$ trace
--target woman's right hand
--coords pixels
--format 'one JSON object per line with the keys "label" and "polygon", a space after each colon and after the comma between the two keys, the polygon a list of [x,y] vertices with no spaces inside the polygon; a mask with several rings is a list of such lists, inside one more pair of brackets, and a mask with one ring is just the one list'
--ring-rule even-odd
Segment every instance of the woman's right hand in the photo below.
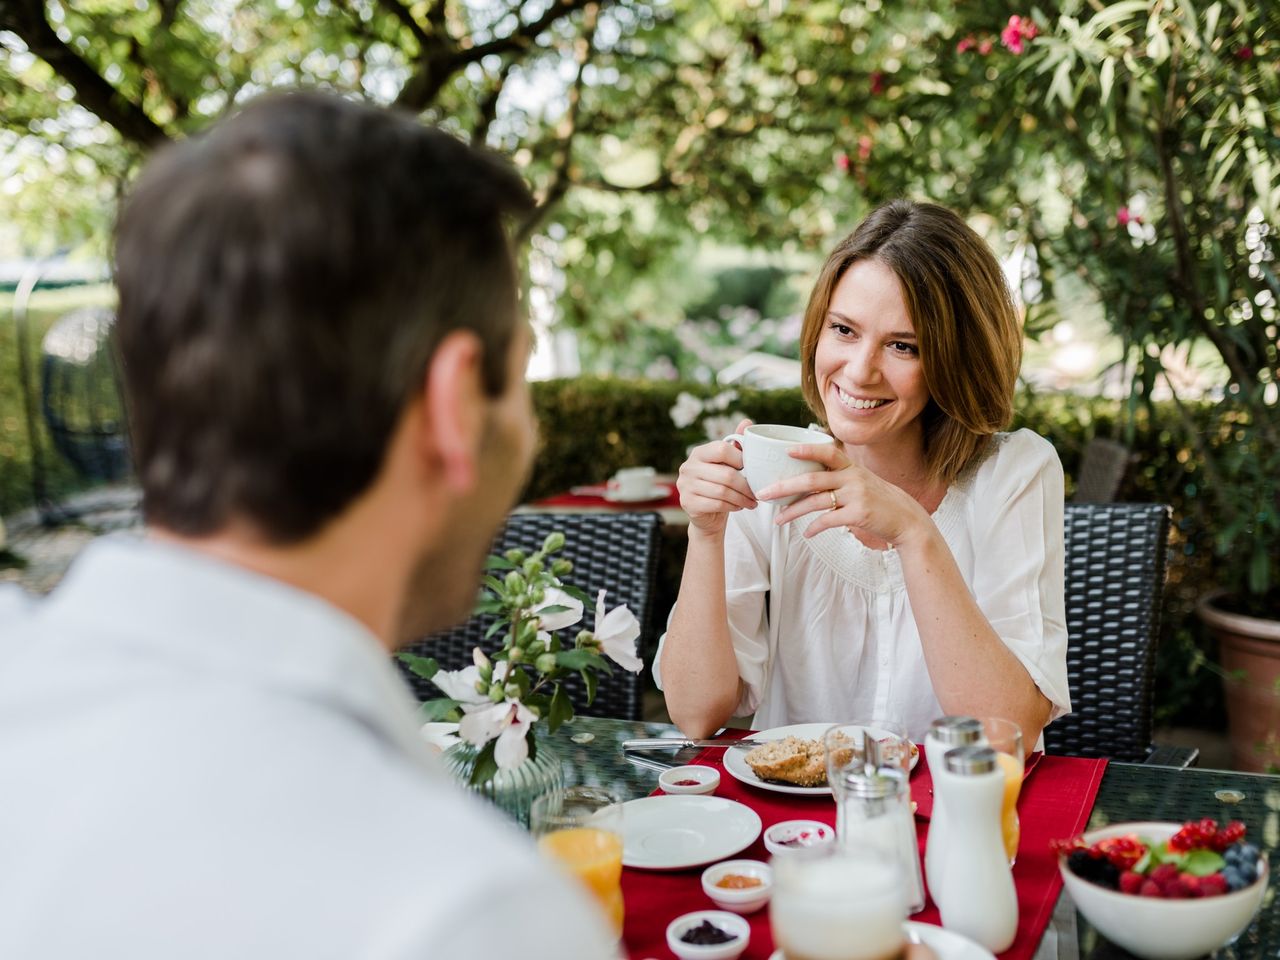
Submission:
{"label": "woman's right hand", "polygon": [[[729,512],[753,508],[758,504],[741,471],[743,463],[742,452],[735,444],[724,441],[713,441],[694,448],[679,470],[677,485],[681,506],[689,516],[691,529],[703,534],[723,534]],[[752,424],[751,420],[743,419],[734,432],[739,433]]]}

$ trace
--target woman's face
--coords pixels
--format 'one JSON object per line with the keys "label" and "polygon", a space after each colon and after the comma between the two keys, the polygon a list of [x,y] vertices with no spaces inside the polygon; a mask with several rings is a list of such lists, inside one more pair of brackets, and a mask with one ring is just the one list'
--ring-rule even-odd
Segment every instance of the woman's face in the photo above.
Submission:
{"label": "woman's face", "polygon": [[824,326],[819,336],[814,361],[816,382],[832,434],[843,444],[858,446],[895,445],[912,438],[923,444],[923,430],[919,418],[929,399],[915,333],[896,274],[878,260],[861,260],[846,270],[833,292]]}

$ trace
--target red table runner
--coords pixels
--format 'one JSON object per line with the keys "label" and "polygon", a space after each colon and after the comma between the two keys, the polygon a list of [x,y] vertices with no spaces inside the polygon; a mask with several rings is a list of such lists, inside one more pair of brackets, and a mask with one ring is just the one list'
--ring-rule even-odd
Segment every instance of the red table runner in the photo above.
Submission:
{"label": "red table runner", "polygon": [[535,506],[574,507],[608,507],[623,510],[653,510],[680,506],[679,497],[674,485],[670,483],[657,483],[668,492],[664,497],[643,501],[621,502],[606,499],[603,495],[606,490],[605,486],[577,488],[584,491],[594,489],[599,491],[599,495],[567,492],[535,501]]}
{"label": "red table runner", "polygon": [[[1001,960],[1028,960],[1034,953],[1050,919],[1062,885],[1055,856],[1049,851],[1050,840],[1070,837],[1085,829],[1107,761],[1046,756],[1029,763],[1018,806],[1021,826],[1019,853],[1013,872],[1019,907],[1018,933],[1012,946],[1000,956]],[[688,911],[717,908],[701,890],[702,867],[666,872],[624,869],[622,883],[626,908],[624,942],[631,958],[673,957],[665,941],[668,922]],[[817,820],[835,826],[835,804],[829,796],[811,797],[771,792],[744,785],[723,771],[721,749],[702,753],[695,762],[715,767],[723,776],[715,795],[744,803],[759,814],[764,829],[779,821],[800,818]],[[766,960],[774,950],[766,908],[746,918],[751,926],[751,942],[743,956],[747,960]],[[919,764],[911,778],[911,793],[922,815],[932,808],[931,777],[922,750]],[[769,861],[770,857],[760,838],[735,857]],[[931,901],[911,920],[940,925],[939,913]],[[916,823],[921,855],[924,849],[928,823],[918,818]]]}

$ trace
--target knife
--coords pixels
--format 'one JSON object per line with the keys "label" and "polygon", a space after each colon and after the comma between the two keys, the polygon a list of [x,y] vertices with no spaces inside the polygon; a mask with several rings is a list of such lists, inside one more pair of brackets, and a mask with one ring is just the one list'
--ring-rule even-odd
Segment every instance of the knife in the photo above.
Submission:
{"label": "knife", "polygon": [[708,739],[702,740],[671,738],[653,738],[651,739],[630,739],[622,742],[622,750],[627,751],[636,751],[671,748],[717,748],[754,747],[766,742],[749,738],[741,739]]}

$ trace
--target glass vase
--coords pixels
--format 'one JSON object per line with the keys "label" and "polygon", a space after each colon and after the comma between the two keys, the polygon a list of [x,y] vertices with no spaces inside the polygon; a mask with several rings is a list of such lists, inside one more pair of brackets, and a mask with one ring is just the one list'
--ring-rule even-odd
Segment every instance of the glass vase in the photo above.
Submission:
{"label": "glass vase", "polygon": [[487,783],[471,784],[469,780],[480,750],[463,740],[445,750],[443,757],[446,767],[456,779],[474,792],[484,797],[526,829],[529,825],[530,806],[537,797],[551,790],[564,788],[563,768],[560,758],[547,744],[539,739],[535,758],[527,759],[517,768],[498,771]]}

